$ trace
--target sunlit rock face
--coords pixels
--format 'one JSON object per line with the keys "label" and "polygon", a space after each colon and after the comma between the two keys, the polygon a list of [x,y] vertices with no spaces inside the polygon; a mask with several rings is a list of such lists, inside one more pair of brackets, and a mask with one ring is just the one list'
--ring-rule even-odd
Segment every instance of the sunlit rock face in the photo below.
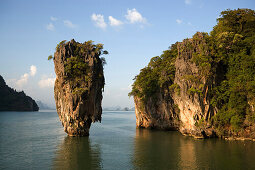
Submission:
{"label": "sunlit rock face", "polygon": [[[197,65],[193,60],[193,56],[196,52],[199,53],[204,50],[209,56],[209,52],[201,48],[206,48],[207,45],[204,37],[202,33],[197,33],[193,39],[187,39],[180,43],[178,43],[178,55],[175,62],[175,66],[176,70],[174,83],[178,85],[180,89],[179,94],[175,93],[173,96],[174,103],[178,106],[179,110],[180,126],[180,131],[185,134],[189,134],[193,135],[197,137],[203,137],[207,132],[209,136],[213,135],[210,128],[206,122],[215,114],[214,111],[210,105],[210,99],[208,95],[209,89],[213,87],[214,82],[214,78],[211,74],[210,76],[206,73],[202,72]],[[202,125],[198,127],[198,122],[200,121]],[[192,92],[192,89],[197,90]],[[209,72],[211,70],[205,70]]]}
{"label": "sunlit rock face", "polygon": [[92,42],[79,43],[72,40],[69,42],[63,42],[58,45],[55,52],[54,57],[54,63],[55,67],[56,79],[54,89],[54,93],[57,112],[64,128],[64,131],[70,136],[85,136],[89,135],[89,130],[92,122],[101,121],[102,109],[101,105],[102,99],[102,93],[104,86],[104,79],[103,66],[102,59],[98,57],[101,55],[102,46],[93,45]]}
{"label": "sunlit rock face", "polygon": [[[173,83],[166,84],[163,85],[152,98],[148,98],[144,103],[138,96],[134,96],[136,119],[136,123],[138,127],[172,130],[178,130],[182,133],[191,135],[199,138],[215,136],[215,133],[209,123],[207,123],[215,113],[215,111],[210,105],[210,98],[208,92],[215,82],[215,76],[209,75],[205,72],[201,73],[201,71],[197,65],[192,59],[194,53],[202,51],[201,47],[207,47],[203,33],[197,33],[193,39],[187,39],[182,42],[177,43],[177,48],[178,52],[174,62],[175,70]],[[169,88],[173,84],[179,89],[172,91]],[[197,91],[192,91],[193,88]]]}

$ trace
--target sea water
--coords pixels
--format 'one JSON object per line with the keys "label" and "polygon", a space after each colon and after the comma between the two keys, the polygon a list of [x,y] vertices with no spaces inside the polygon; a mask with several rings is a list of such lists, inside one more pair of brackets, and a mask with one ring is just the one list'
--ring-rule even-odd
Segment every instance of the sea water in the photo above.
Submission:
{"label": "sea water", "polygon": [[162,131],[142,129],[136,129],[134,112],[111,111],[103,112],[101,123],[96,123],[92,124],[89,137],[68,137],[63,128],[55,110],[50,111],[28,112],[0,112],[0,169],[122,169],[214,169],[255,169],[255,142],[247,141],[227,141],[219,139],[196,140],[190,137],[182,136],[179,132],[171,131]]}

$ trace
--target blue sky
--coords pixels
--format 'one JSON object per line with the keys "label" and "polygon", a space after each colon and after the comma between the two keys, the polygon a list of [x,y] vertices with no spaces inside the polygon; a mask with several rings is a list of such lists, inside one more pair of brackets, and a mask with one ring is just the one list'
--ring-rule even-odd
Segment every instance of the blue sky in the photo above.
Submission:
{"label": "blue sky", "polygon": [[133,107],[133,100],[127,96],[134,78],[145,65],[149,62],[150,58],[159,55],[173,43],[191,37],[197,31],[210,32],[215,24],[217,18],[223,10],[229,9],[246,8],[255,9],[255,0],[159,0],[155,1],[141,0],[88,0],[78,1],[62,0],[26,1],[0,0],[0,73],[4,78],[8,85],[18,90],[23,90],[29,95],[35,99],[40,100],[50,105],[54,105],[53,88],[53,84],[55,76],[53,62],[46,59],[48,55],[53,54],[57,43],[63,40],[70,40],[73,38],[80,43],[88,40],[92,40],[96,43],[103,43],[105,49],[109,51],[109,55],[105,56],[107,61],[105,68],[105,73],[106,83],[103,102],[104,107],[114,106],[129,107]]}

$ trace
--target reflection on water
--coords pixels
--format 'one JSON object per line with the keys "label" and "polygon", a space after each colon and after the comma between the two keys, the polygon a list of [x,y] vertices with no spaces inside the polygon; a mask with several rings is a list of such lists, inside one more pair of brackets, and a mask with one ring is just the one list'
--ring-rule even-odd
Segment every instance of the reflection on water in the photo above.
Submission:
{"label": "reflection on water", "polygon": [[255,157],[255,146],[254,142],[246,141],[227,141],[218,139],[202,140],[197,140],[190,137],[186,137],[177,132],[172,132],[152,131],[144,129],[137,129],[136,131],[134,151],[133,164],[138,169],[255,169],[255,164],[253,160]]}
{"label": "reflection on water", "polygon": [[56,154],[56,157],[53,164],[53,169],[101,169],[100,149],[99,145],[91,145],[90,141],[88,137],[72,137],[66,136],[62,144],[60,145]]}
{"label": "reflection on water", "polygon": [[217,139],[212,139],[208,140],[191,140],[194,144],[195,152],[194,156],[195,156],[197,164],[199,168],[210,169],[255,169],[255,165],[253,161],[252,160],[254,159],[255,155],[255,147],[254,142],[248,141],[228,141]]}
{"label": "reflection on water", "polygon": [[[188,139],[190,138],[181,137],[179,141],[179,153],[178,157],[179,157],[178,165],[180,169],[197,169],[198,166],[197,165],[195,153],[195,143],[190,140]],[[192,140],[194,140],[193,138]]]}
{"label": "reflection on water", "polygon": [[140,169],[164,169],[169,168],[174,169],[181,168],[189,168],[196,167],[194,159],[194,150],[191,145],[183,145],[183,148],[180,140],[182,140],[180,134],[176,132],[151,131],[146,129],[136,129],[135,145],[134,158],[134,166]]}

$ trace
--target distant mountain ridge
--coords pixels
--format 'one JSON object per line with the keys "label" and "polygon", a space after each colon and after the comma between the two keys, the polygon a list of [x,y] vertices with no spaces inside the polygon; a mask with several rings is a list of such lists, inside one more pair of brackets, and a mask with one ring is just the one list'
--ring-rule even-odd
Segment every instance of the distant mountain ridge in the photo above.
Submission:
{"label": "distant mountain ridge", "polygon": [[8,86],[2,76],[0,74],[0,111],[38,111],[39,109],[39,108],[36,102],[30,97],[25,94],[24,91],[18,92]]}

